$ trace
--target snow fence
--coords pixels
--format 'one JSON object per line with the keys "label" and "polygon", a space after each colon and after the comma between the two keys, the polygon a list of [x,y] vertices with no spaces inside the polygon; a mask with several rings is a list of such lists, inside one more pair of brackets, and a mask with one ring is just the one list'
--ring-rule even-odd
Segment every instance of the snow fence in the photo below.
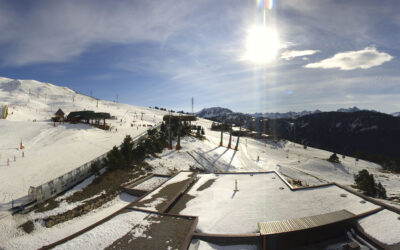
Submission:
{"label": "snow fence", "polygon": [[[29,187],[28,194],[29,202],[36,201],[37,203],[41,203],[69,189],[93,174],[91,170],[91,166],[93,163],[100,164],[104,158],[106,158],[108,152],[107,152],[69,172],[37,187]],[[148,137],[147,130],[133,138],[134,148],[138,146],[140,142]],[[153,128],[159,130],[162,124],[158,124]]]}

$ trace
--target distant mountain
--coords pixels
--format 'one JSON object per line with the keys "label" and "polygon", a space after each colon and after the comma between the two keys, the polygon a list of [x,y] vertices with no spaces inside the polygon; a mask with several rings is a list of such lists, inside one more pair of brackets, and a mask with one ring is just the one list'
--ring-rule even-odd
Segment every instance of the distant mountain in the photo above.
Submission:
{"label": "distant mountain", "polygon": [[310,111],[294,112],[278,113],[279,112],[271,113],[267,113],[261,114],[263,113],[256,113],[252,115],[255,117],[263,117],[271,119],[290,118],[295,118],[307,115],[321,112],[320,110],[316,110],[314,111]]}
{"label": "distant mountain", "polygon": [[[246,114],[237,112],[233,112],[232,110],[226,108],[218,107],[214,107],[210,108],[205,108],[196,114],[198,117],[207,118],[215,118],[216,121],[233,120],[232,122],[236,124],[242,123],[238,121],[234,121],[235,118],[241,121],[247,119],[254,120],[254,118],[259,118],[261,117],[271,119],[297,118],[302,117],[308,115],[322,113],[320,110],[295,112],[291,111],[283,113],[276,112],[266,113],[260,113]],[[335,112],[343,112],[347,113],[352,112],[363,111],[356,106],[348,108],[340,108]],[[395,114],[400,115],[400,112]]]}
{"label": "distant mountain", "polygon": [[346,113],[350,112],[354,112],[361,111],[360,109],[355,106],[351,108],[341,108],[336,111],[339,112],[348,112]]}
{"label": "distant mountain", "polygon": [[391,113],[391,115],[396,117],[400,117],[400,112],[394,112],[396,113]]}
{"label": "distant mountain", "polygon": [[228,109],[219,107],[214,107],[212,108],[206,108],[195,114],[199,117],[205,118],[218,122],[233,124],[237,125],[241,125],[247,128],[251,128],[253,120],[255,119],[252,115],[240,113],[238,112],[234,112]]}
{"label": "distant mountain", "polygon": [[219,107],[213,107],[211,108],[205,108],[203,109],[199,112],[197,114],[198,117],[207,118],[218,117],[222,116],[226,116],[233,113],[230,109]]}
{"label": "distant mountain", "polygon": [[256,114],[250,115],[251,114],[235,113],[230,110],[221,108],[212,108],[211,111],[204,110],[197,115],[207,115],[210,120],[243,126],[254,131],[258,131],[269,135],[273,138],[281,138],[346,155],[352,156],[371,161],[381,164],[384,168],[400,172],[400,134],[400,116],[396,118],[395,114],[390,115],[374,111],[367,111],[354,108],[340,109],[335,112],[322,112],[318,110],[311,112],[308,111],[298,112]]}
{"label": "distant mountain", "polygon": [[[291,118],[296,118],[312,114],[320,113],[323,112],[317,109],[318,110],[312,111],[308,111],[294,112],[292,111],[284,113],[267,113],[261,114],[263,113],[257,113],[253,114],[253,116],[258,117],[263,117],[272,119]],[[349,112],[353,112],[362,111],[362,110],[355,106],[354,107],[346,108],[341,108],[336,111],[337,112],[344,112],[348,113]],[[373,111],[375,110],[370,110]]]}
{"label": "distant mountain", "polygon": [[386,169],[400,171],[400,139],[400,117],[395,117],[390,115],[372,111],[358,111],[356,112],[324,112],[305,116],[294,119],[279,119],[266,121],[266,133],[273,137],[282,138],[319,148],[324,149],[338,153],[352,156],[379,163]]}

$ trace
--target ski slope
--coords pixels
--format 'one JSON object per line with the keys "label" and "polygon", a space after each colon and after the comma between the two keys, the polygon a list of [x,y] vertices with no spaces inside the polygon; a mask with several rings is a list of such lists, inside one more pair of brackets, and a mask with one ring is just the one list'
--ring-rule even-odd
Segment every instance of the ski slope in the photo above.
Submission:
{"label": "ski slope", "polygon": [[[0,78],[0,106],[9,105],[9,116],[5,119],[0,119],[0,205],[27,195],[29,187],[42,184],[70,171],[108,151],[115,145],[119,145],[128,133],[133,137],[147,130],[149,125],[154,125],[160,122],[165,112],[163,111],[100,100],[79,94],[67,88],[31,80],[14,80],[6,78]],[[60,107],[67,114],[72,111],[85,110],[92,110],[96,112],[108,112],[118,119],[106,121],[114,128],[112,132],[95,128],[85,124],[57,124],[56,128],[50,119]],[[19,148],[21,140],[24,147],[23,151]]]}

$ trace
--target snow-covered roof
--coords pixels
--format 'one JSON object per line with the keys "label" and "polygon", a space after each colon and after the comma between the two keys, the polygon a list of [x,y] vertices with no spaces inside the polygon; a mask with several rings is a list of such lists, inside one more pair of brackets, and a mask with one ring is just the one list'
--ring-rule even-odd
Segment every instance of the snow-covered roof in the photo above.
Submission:
{"label": "snow-covered roof", "polygon": [[358,221],[361,227],[366,233],[374,238],[379,241],[388,245],[400,244],[400,215],[394,212],[385,209],[377,213],[363,218]]}
{"label": "snow-covered roof", "polygon": [[[199,179],[187,193],[192,198],[186,203],[184,208],[179,214],[199,216],[197,231],[207,233],[231,234],[258,233],[257,222],[277,221],[317,215],[345,209],[351,213],[358,215],[380,207],[334,185],[303,189],[292,191],[280,178],[275,172],[247,174],[240,173],[232,174],[198,174]],[[238,191],[234,191],[236,180]],[[201,188],[203,184],[207,188]]]}

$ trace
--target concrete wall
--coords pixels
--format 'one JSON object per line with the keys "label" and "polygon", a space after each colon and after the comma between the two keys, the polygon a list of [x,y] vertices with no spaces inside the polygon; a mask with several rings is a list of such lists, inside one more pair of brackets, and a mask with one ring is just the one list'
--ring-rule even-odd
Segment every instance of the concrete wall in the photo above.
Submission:
{"label": "concrete wall", "polygon": [[[28,191],[28,197],[30,201],[36,200],[39,204],[69,189],[85,179],[92,175],[90,167],[92,163],[101,163],[103,159],[107,156],[107,152],[88,162],[67,173],[56,178],[48,182],[36,187],[31,187]],[[147,138],[147,131],[146,131],[133,138],[134,148],[138,146],[141,141]],[[161,124],[159,124],[153,128],[159,130]]]}

